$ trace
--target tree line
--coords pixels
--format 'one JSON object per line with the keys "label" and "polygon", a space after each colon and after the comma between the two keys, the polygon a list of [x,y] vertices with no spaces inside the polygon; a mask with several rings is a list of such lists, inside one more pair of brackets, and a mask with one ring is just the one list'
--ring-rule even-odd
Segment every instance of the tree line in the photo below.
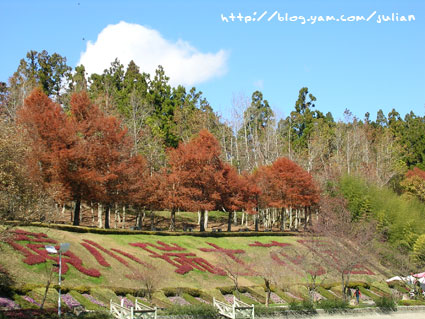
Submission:
{"label": "tree line", "polygon": [[[146,209],[159,209],[161,201],[169,202],[171,214],[179,209],[206,211],[214,209],[224,210],[230,214],[236,210],[256,211],[265,225],[281,222],[282,227],[299,227],[299,221],[309,222],[317,202],[316,194],[320,191],[332,195],[337,179],[345,174],[357,175],[380,186],[386,185],[401,193],[409,194],[423,201],[423,161],[425,154],[425,118],[410,112],[403,117],[394,109],[386,116],[380,109],[374,121],[367,112],[363,119],[356,118],[349,110],[344,111],[344,119],[336,121],[331,113],[324,114],[316,108],[317,98],[305,87],[300,89],[293,108],[288,108],[286,117],[278,119],[269,103],[260,91],[254,91],[251,97],[235,96],[232,105],[232,118],[225,120],[215,113],[203,94],[194,88],[171,87],[161,65],[152,75],[141,72],[132,60],[126,68],[117,59],[101,74],[93,74],[88,77],[83,66],[77,66],[74,70],[66,64],[66,58],[54,53],[30,51],[7,83],[2,83],[0,97],[3,145],[10,145],[10,138],[17,145],[25,145],[26,141],[17,141],[16,123],[26,124],[33,161],[30,165],[32,179],[22,178],[27,162],[21,163],[27,147],[7,149],[15,160],[3,170],[9,181],[4,188],[17,194],[13,203],[7,197],[3,201],[4,211],[16,210],[31,186],[23,183],[42,183],[49,185],[48,196],[58,202],[70,200],[89,204],[100,203],[107,214],[116,204],[125,207],[130,202]],[[222,180],[210,178],[208,182],[195,179],[178,187],[185,194],[175,195],[178,176],[173,173],[172,165],[190,165],[173,159],[174,153],[197,143],[196,137],[203,130],[210,132],[209,138],[214,146],[215,166],[207,160],[209,169],[220,172]],[[295,175],[301,180],[306,176],[314,176],[315,183],[311,179],[311,194],[302,193],[290,184],[293,177],[286,176],[284,170],[304,172]],[[161,189],[157,194],[146,199],[139,190],[148,184],[138,185],[135,176],[154,184],[148,190]],[[196,194],[189,183],[210,184],[211,190],[203,190],[194,203],[186,194]],[[31,120],[40,122],[40,129],[51,130],[56,127],[58,131],[46,136],[34,133],[35,127],[27,124]],[[220,189],[230,190],[230,186],[223,187],[224,180],[247,194],[243,195],[224,194]],[[49,154],[44,156],[50,148],[55,148],[55,162]],[[164,196],[165,184],[175,186]],[[40,117],[42,113],[51,117],[46,123]],[[25,200],[28,205],[35,201],[28,195]],[[276,180],[272,174],[280,174],[281,180]],[[39,171],[39,178],[34,180],[35,170]],[[35,103],[32,113],[27,109]],[[123,198],[130,193],[133,199]],[[297,196],[287,195],[293,191]]]}

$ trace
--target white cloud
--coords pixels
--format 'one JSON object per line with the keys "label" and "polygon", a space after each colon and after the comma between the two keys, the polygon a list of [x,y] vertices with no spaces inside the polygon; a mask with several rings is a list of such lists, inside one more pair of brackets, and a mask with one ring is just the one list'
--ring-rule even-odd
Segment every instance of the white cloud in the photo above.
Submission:
{"label": "white cloud", "polygon": [[157,31],[138,24],[132,24],[121,21],[120,23],[113,25],[109,25],[100,32],[95,42],[88,41],[86,49],[81,55],[80,60],[77,64],[83,64],[89,74],[96,73],[103,73],[104,69],[109,68],[111,62],[118,58],[125,67],[132,59],[139,66],[141,71],[149,73],[153,75],[156,68],[161,64],[164,68],[166,75],[170,77],[170,84],[175,85],[181,84],[190,86],[204,82],[214,77],[220,76],[226,73],[228,53],[224,50],[220,50],[216,53],[204,53],[200,52],[186,41],[180,40],[174,43],[163,38],[161,34]]}

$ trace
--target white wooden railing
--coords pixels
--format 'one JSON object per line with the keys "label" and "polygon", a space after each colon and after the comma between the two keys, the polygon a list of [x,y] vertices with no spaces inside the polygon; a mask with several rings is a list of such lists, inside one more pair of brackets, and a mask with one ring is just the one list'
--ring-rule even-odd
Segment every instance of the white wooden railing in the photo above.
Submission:
{"label": "white wooden railing", "polygon": [[125,300],[121,299],[121,304],[116,303],[110,300],[110,314],[117,319],[157,319],[157,308],[155,307],[153,308],[140,303],[136,298],[135,307],[128,308],[124,306],[124,301]]}
{"label": "white wooden railing", "polygon": [[217,300],[213,297],[213,305],[218,309],[220,314],[228,318],[235,319],[254,319],[254,305],[249,305],[243,302],[235,297],[233,297],[233,304],[231,305]]}

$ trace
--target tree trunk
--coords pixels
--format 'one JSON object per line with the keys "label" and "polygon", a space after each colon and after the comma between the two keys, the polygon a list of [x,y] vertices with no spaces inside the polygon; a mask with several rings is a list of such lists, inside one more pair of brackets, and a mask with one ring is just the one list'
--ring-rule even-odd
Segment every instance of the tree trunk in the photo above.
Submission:
{"label": "tree trunk", "polygon": [[92,218],[91,226],[94,226],[95,221],[94,210],[93,202],[90,202],[90,207]]}
{"label": "tree trunk", "polygon": [[110,205],[108,205],[110,204],[106,205],[105,210],[105,220],[104,227],[105,229],[109,229],[110,227]]}
{"label": "tree trunk", "polygon": [[207,229],[208,227],[208,211],[205,211],[204,224],[204,228]]}
{"label": "tree trunk", "polygon": [[285,230],[285,212],[284,208],[281,208],[281,217],[280,230],[283,231]]}
{"label": "tree trunk", "polygon": [[102,205],[100,204],[98,204],[98,228],[102,228],[103,223],[102,220]]}
{"label": "tree trunk", "polygon": [[155,211],[151,210],[151,230],[154,231],[155,229],[155,217],[154,212]]}
{"label": "tree trunk", "polygon": [[169,226],[170,231],[175,231],[175,218],[176,212],[174,208],[172,208],[171,213],[170,224],[170,228]]}
{"label": "tree trunk", "polygon": [[259,230],[259,225],[258,220],[259,218],[258,213],[255,215],[254,215],[255,231],[258,232]]}
{"label": "tree trunk", "polygon": [[234,212],[233,217],[234,226],[237,226],[237,212]]}
{"label": "tree trunk", "polygon": [[122,228],[125,229],[126,217],[126,207],[127,206],[123,205],[123,215],[122,224]]}
{"label": "tree trunk", "polygon": [[200,232],[205,232],[204,222],[205,218],[205,210],[202,210],[200,213]]}
{"label": "tree trunk", "polygon": [[231,232],[232,217],[232,213],[230,210],[228,213],[228,220],[227,231],[230,232]]}
{"label": "tree trunk", "polygon": [[[40,307],[40,309],[42,309],[44,308],[44,304],[46,300],[49,288],[52,280],[52,276],[53,272],[51,268],[49,275],[48,280],[46,284],[45,290],[42,301]],[[47,268],[47,263],[46,266]]]}
{"label": "tree trunk", "polygon": [[268,307],[269,307],[269,304],[271,292],[270,283],[269,281],[265,279],[266,293],[266,301],[265,306]]}
{"label": "tree trunk", "polygon": [[79,226],[80,224],[80,207],[81,201],[79,198],[75,201],[74,218],[73,225],[75,226]]}

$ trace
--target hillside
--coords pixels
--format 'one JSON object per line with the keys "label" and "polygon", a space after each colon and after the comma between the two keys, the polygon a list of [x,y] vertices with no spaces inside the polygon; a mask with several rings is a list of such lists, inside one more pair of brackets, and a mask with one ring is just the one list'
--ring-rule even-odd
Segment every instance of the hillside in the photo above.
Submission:
{"label": "hillside", "polygon": [[[54,256],[45,252],[44,245],[66,242],[70,243],[70,253],[65,254],[63,260],[66,265],[64,269],[64,285],[70,287],[100,285],[110,287],[140,288],[140,283],[131,279],[131,275],[139,269],[151,265],[157,267],[161,276],[160,287],[186,287],[206,289],[232,285],[221,269],[226,261],[222,254],[229,256],[234,264],[233,268],[242,267],[244,271],[239,285],[246,286],[262,285],[262,279],[253,275],[252,269],[255,268],[256,260],[267,258],[277,260],[281,266],[278,270],[289,284],[304,283],[307,277],[296,258],[306,253],[306,247],[302,244],[305,238],[289,236],[233,237],[162,236],[156,235],[106,235],[69,232],[53,229],[33,227],[18,227],[10,244],[2,244],[2,255],[8,258],[1,261],[2,266],[7,269],[16,280],[18,285],[29,284],[42,284],[47,280],[46,263],[51,263]],[[383,279],[378,269],[371,265],[359,265],[352,277],[353,280],[376,281]],[[334,275],[328,274],[326,281],[335,281]]]}

